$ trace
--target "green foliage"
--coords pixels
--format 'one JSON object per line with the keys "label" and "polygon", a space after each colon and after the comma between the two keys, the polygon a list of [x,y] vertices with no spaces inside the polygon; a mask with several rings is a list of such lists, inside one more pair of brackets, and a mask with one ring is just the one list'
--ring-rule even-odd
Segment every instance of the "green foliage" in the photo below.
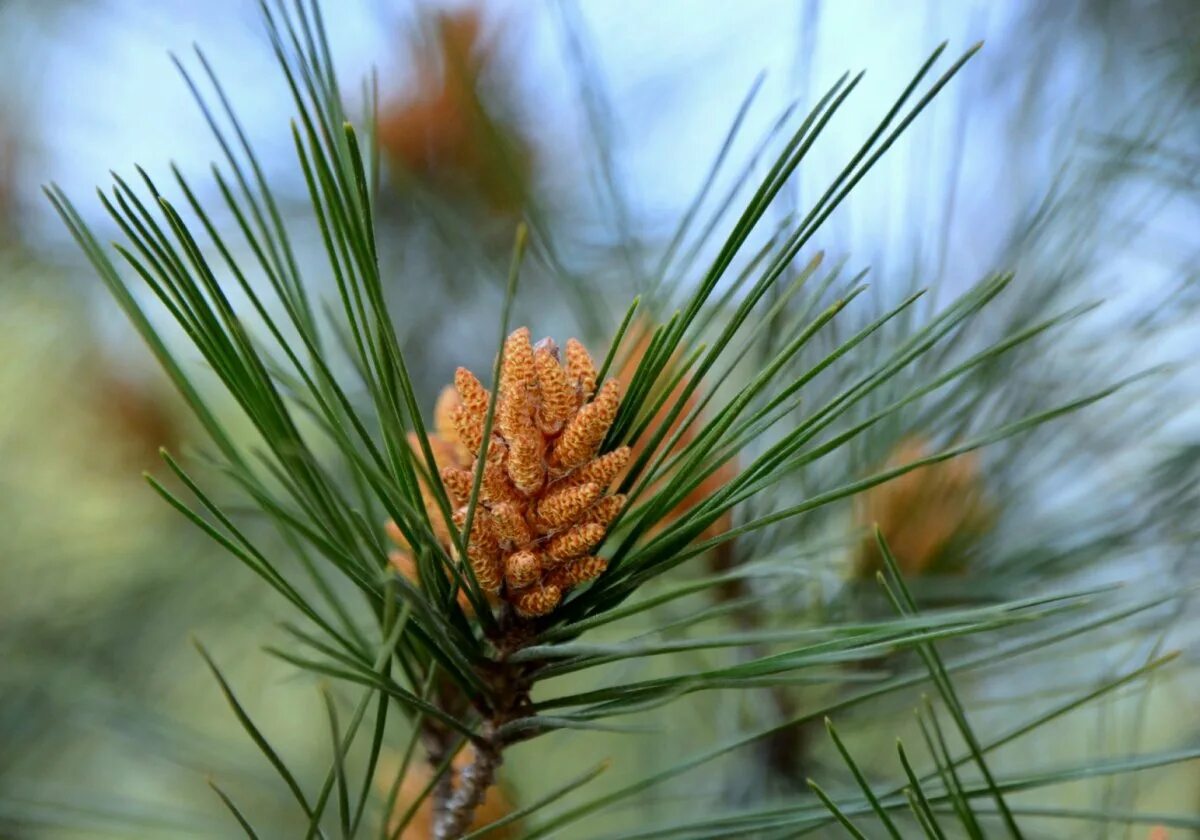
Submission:
{"label": "green foliage", "polygon": [[[267,30],[298,112],[291,133],[327,265],[306,264],[228,98],[202,53],[196,56],[215,94],[214,108],[179,62],[226,158],[212,173],[235,230],[223,233],[179,169],[172,170],[177,200],[139,168],[140,189],[118,176],[100,200],[125,237],[113,260],[60,189],[47,190],[63,220],[207,432],[215,453],[206,456],[281,533],[292,553],[264,543],[185,461],[163,453],[172,480],[149,477],[152,488],[282,597],[304,623],[285,627],[291,643],[267,652],[323,680],[331,750],[330,767],[318,787],[297,776],[263,734],[211,658],[200,648],[234,713],[302,810],[310,836],[399,836],[427,796],[437,796],[460,748],[487,755],[560,730],[628,731],[617,721],[702,692],[754,692],[810,686],[838,688],[797,715],[748,732],[590,799],[583,793],[605,768],[590,769],[468,837],[521,821],[531,838],[549,836],[762,739],[931,683],[939,696],[919,713],[932,768],[919,772],[902,744],[893,768],[900,786],[879,787],[832,722],[827,729],[858,793],[811,783],[813,793],[730,811],[717,807],[622,837],[796,836],[837,823],[856,837],[873,818],[893,837],[1005,834],[1019,838],[1025,816],[1138,820],[1139,816],[1018,806],[1018,793],[1092,775],[1125,773],[1197,757],[1184,750],[1001,773],[992,769],[992,752],[1166,664],[1161,655],[992,737],[982,735],[954,679],[960,673],[1007,666],[1018,655],[1071,641],[1160,608],[1171,594],[1125,595],[1085,585],[934,611],[921,610],[881,537],[885,592],[898,615],[868,620],[831,618],[685,636],[721,611],[707,606],[669,626],[664,609],[738,581],[749,586],[743,609],[778,618],[768,582],[794,573],[819,546],[805,523],[899,477],[1035,430],[1115,395],[1131,381],[1108,381],[959,434],[931,454],[900,465],[849,471],[822,485],[819,468],[915,410],[934,413],[988,392],[996,371],[1089,311],[1085,305],[1040,312],[983,344],[970,338],[981,314],[1013,289],[1010,273],[987,277],[944,306],[921,308],[921,292],[853,321],[849,313],[867,300],[861,275],[846,280],[816,254],[799,270],[796,261],[844,199],[975,53],[974,46],[929,83],[946,45],[935,50],[813,206],[747,253],[781,192],[863,77],[842,77],[799,121],[699,279],[691,281],[695,251],[677,260],[713,181],[706,181],[638,300],[629,305],[603,360],[604,372],[630,359],[635,310],[648,312],[648,340],[604,446],[637,445],[640,452],[622,485],[630,500],[603,549],[608,571],[543,621],[523,625],[492,605],[462,557],[481,486],[483,458],[476,472],[464,528],[457,528],[427,435],[421,399],[396,334],[381,271],[376,226],[377,151],[347,118],[317,3],[262,6]],[[127,278],[130,272],[154,297],[256,432],[253,443],[242,443]],[[498,345],[484,438],[490,440],[500,364],[527,243],[536,259],[553,252],[552,233],[535,223],[519,229],[497,333]],[[414,550],[417,580],[396,576],[389,564],[381,523],[391,519]],[[743,561],[731,570],[663,581],[686,562],[733,545]],[[695,669],[670,658],[665,674],[633,679],[614,667],[679,654],[702,654]],[[434,766],[418,798],[401,801],[401,778],[427,751]],[[236,805],[236,789],[212,786],[247,836],[270,836]],[[404,758],[381,796],[374,786],[385,746]],[[616,640],[591,641],[596,631],[623,632],[641,619],[651,630]],[[718,232],[723,208],[697,234],[707,242]],[[513,714],[513,680],[533,693]],[[358,693],[349,717],[338,711],[340,692]],[[437,516],[453,536],[451,551],[434,535]],[[753,90],[713,166],[721,167]],[[737,474],[708,491],[706,482],[732,464]],[[791,120],[790,110],[762,143],[766,149]],[[323,278],[333,281],[332,307],[319,297]],[[432,488],[437,511],[427,512],[421,486]],[[736,524],[713,535],[710,529],[731,514]],[[578,689],[580,675],[596,675],[595,688]],[[736,377],[754,353],[754,374]],[[778,324],[765,339],[754,326]],[[678,511],[699,490],[700,503]]]}

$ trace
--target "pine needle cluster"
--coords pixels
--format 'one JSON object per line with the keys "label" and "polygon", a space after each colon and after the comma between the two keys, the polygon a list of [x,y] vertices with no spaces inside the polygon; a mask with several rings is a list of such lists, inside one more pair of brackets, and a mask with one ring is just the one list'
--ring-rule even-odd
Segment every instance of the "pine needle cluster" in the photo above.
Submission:
{"label": "pine needle cluster", "polygon": [[[696,213],[689,211],[657,274],[619,319],[599,365],[578,341],[558,345],[510,322],[525,258],[556,266],[551,232],[532,220],[517,231],[490,377],[460,369],[435,408],[418,393],[397,336],[381,272],[375,218],[379,172],[371,114],[360,131],[348,120],[318,4],[280,2],[262,7],[268,35],[298,112],[291,131],[325,262],[308,265],[222,87],[201,52],[197,58],[215,98],[179,63],[226,157],[214,170],[214,185],[234,223],[224,230],[179,169],[169,189],[139,168],[140,187],[119,176],[99,200],[124,235],[113,258],[60,189],[47,193],[98,273],[197,416],[212,446],[203,457],[286,537],[287,553],[269,546],[177,456],[163,453],[171,477],[147,479],[159,494],[278,594],[303,622],[271,653],[355,696],[347,720],[327,690],[332,756],[327,773],[316,785],[297,777],[203,648],[228,704],[300,810],[310,836],[401,836],[424,813],[439,840],[512,830],[534,839],[586,824],[605,809],[786,728],[822,721],[855,786],[834,796],[817,783],[795,800],[695,813],[624,837],[796,836],[836,824],[855,837],[869,819],[892,835],[944,837],[952,824],[979,838],[994,831],[1023,837],[1013,793],[1099,773],[1121,773],[1197,757],[1196,750],[1108,759],[1037,775],[1001,775],[991,765],[993,751],[1169,662],[1163,655],[998,734],[981,734],[955,678],[1156,607],[1170,594],[1115,605],[1101,589],[1042,592],[936,612],[922,611],[881,531],[872,531],[889,618],[672,638],[656,621],[662,608],[747,580],[735,609],[764,609],[775,593],[754,580],[794,572],[812,546],[795,543],[786,528],[812,512],[872,499],[903,476],[959,475],[974,451],[1044,425],[1113,395],[1123,383],[1106,384],[934,448],[911,451],[843,484],[807,493],[794,480],[910,406],[1062,326],[1073,313],[1049,313],[952,364],[938,365],[939,351],[1014,283],[1011,275],[989,276],[869,357],[862,351],[910,312],[920,293],[839,333],[840,320],[866,287],[807,250],[827,218],[975,53],[973,47],[929,83],[944,46],[925,62],[812,208],[755,239],[771,206],[863,76],[843,77],[798,121],[785,113],[767,141],[786,128],[777,156],[731,224],[718,215],[702,236],[717,247],[708,269],[683,275],[669,270]],[[793,687],[808,680],[853,687],[772,724],[588,798],[583,791],[608,765],[588,769],[535,799],[482,811],[511,747],[564,730],[622,730],[616,719],[674,703],[689,694]],[[895,786],[870,779],[830,719],[860,704],[923,686],[933,691],[919,713],[929,766],[918,772],[906,745],[897,745]],[[156,323],[163,311],[183,333],[187,353],[198,352],[256,438],[247,445]],[[608,668],[685,651],[712,654],[714,663],[640,678]],[[847,675],[855,665],[902,653],[914,664],[860,688]],[[681,579],[673,573],[734,544],[743,562]],[[265,835],[218,779],[218,796],[249,837]],[[589,640],[644,618],[653,632],[606,643]],[[942,654],[954,640],[981,635],[1002,640]],[[385,750],[403,757],[378,795]],[[578,691],[564,676],[601,674],[596,687]],[[714,616],[707,607],[673,627],[697,627]],[[761,549],[772,534],[785,536],[782,554]],[[912,382],[901,373],[926,362],[932,372]],[[807,404],[821,375],[836,383]],[[316,278],[331,278],[327,301]],[[154,296],[153,313],[135,284]]]}

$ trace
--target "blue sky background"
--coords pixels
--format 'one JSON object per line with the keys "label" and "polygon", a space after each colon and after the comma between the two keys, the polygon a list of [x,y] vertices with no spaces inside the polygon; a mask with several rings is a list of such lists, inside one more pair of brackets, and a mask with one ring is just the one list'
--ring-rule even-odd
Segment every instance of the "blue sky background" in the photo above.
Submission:
{"label": "blue sky background", "polygon": [[[808,104],[845,71],[867,70],[864,81],[799,172],[801,204],[816,198],[938,41],[949,40],[948,60],[982,38],[986,47],[834,215],[819,244],[884,274],[937,274],[962,285],[1004,265],[998,255],[1015,222],[1033,209],[1063,166],[1088,155],[1088,137],[1153,122],[1144,104],[1159,92],[1154,74],[1140,64],[1154,47],[1132,41],[1114,60],[1110,46],[1067,19],[1035,26],[1029,3],[768,0],[641,3],[630,0],[584,0],[578,4],[617,118],[616,161],[622,190],[631,202],[635,230],[644,241],[664,240],[700,182],[740,102],[760,72],[767,78],[731,158],[731,173],[790,100]],[[268,47],[253,0],[66,0],[55,5],[17,1],[0,12],[8,48],[0,64],[10,81],[4,97],[4,120],[19,137],[23,162],[18,174],[23,226],[43,246],[65,245],[65,235],[38,191],[49,179],[59,182],[103,228],[107,223],[88,194],[113,168],[129,174],[135,162],[162,176],[171,160],[199,181],[218,151],[167,54],[172,51],[190,61],[193,42],[201,44],[229,89],[274,182],[300,193],[287,125],[293,108]],[[490,21],[503,28],[523,114],[546,171],[560,181],[579,186],[586,128],[566,62],[558,2],[495,1],[483,4]],[[330,34],[348,96],[354,97],[358,79],[377,66],[385,99],[403,96],[412,71],[406,36],[419,6],[387,0],[339,0],[325,5]],[[1171,201],[1149,214],[1150,235],[1114,256],[1112,295],[1174,275],[1194,257],[1191,234],[1200,218],[1195,201]],[[430,2],[426,8],[462,5]],[[591,199],[578,190],[581,207]]]}

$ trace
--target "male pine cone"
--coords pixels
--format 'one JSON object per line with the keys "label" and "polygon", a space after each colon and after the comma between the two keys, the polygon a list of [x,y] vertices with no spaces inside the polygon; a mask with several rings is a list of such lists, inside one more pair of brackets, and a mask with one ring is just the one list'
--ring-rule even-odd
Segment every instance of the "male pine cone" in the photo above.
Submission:
{"label": "male pine cone", "polygon": [[609,379],[597,390],[597,373],[592,358],[578,341],[570,339],[562,356],[552,339],[543,339],[533,346],[528,328],[514,331],[505,342],[491,436],[484,452],[484,430],[490,394],[468,369],[457,369],[454,390],[444,393],[436,409],[435,424],[441,477],[455,511],[454,524],[463,529],[479,456],[484,455],[482,482],[467,542],[468,561],[480,586],[491,595],[509,602],[524,617],[544,616],[555,609],[569,590],[602,574],[607,562],[593,553],[625,503],[623,495],[610,493],[609,487],[628,465],[631,450],[625,446],[600,455],[599,450],[620,405],[620,385]]}

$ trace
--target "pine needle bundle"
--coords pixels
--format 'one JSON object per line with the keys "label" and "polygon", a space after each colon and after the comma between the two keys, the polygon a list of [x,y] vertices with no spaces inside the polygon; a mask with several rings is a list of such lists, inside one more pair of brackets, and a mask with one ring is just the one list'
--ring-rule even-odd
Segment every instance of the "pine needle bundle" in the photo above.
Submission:
{"label": "pine needle bundle", "polygon": [[[987,415],[951,439],[906,448],[826,484],[820,468],[916,407],[944,406],[972,392],[964,385],[1074,318],[1075,311],[1048,312],[978,346],[964,340],[983,311],[1014,290],[1013,274],[989,275],[943,306],[919,309],[919,291],[892,306],[867,311],[863,275],[847,279],[812,248],[824,222],[978,50],[973,47],[935,76],[946,45],[934,51],[812,206],[761,237],[764,217],[863,77],[842,76],[799,120],[784,114],[780,151],[731,225],[710,227],[716,255],[704,271],[679,273],[672,262],[694,216],[690,212],[642,295],[623,305],[609,341],[592,356],[579,341],[511,321],[526,260],[555,269],[553,234],[533,214],[516,230],[490,375],[460,367],[441,400],[423,399],[397,337],[375,235],[380,154],[370,124],[360,131],[347,117],[318,4],[263,4],[263,20],[297,110],[291,133],[325,262],[305,263],[251,145],[203,53],[198,60],[217,97],[210,103],[184,71],[227,158],[213,172],[232,225],[225,230],[177,168],[170,188],[140,169],[99,196],[124,238],[112,257],[61,189],[47,194],[96,270],[182,395],[212,443],[206,459],[236,486],[236,495],[285,534],[294,555],[264,541],[174,453],[162,453],[171,479],[147,478],[155,491],[274,591],[301,621],[270,654],[322,680],[331,748],[328,771],[317,781],[301,779],[263,732],[214,657],[200,648],[233,712],[294,802],[309,836],[407,837],[418,824],[432,837],[611,835],[603,816],[626,801],[784,730],[820,723],[854,787],[831,794],[815,780],[780,802],[763,797],[739,808],[717,802],[619,833],[625,837],[796,836],[836,826],[855,837],[880,827],[891,836],[1020,836],[1028,818],[1055,817],[1021,805],[1018,794],[1094,775],[1115,775],[1200,758],[1196,748],[1072,761],[1048,770],[995,770],[992,754],[1086,704],[1147,676],[1174,658],[1164,653],[1039,709],[1005,732],[983,729],[958,684],[962,674],[1007,666],[1011,659],[1158,611],[1178,594],[1157,590],[1131,598],[1096,585],[1019,592],[928,611],[908,582],[921,563],[893,555],[888,517],[872,511],[848,545],[874,558],[857,566],[877,587],[885,613],[798,625],[766,622],[810,557],[831,549],[807,524],[829,511],[892,509],[885,494],[937,475],[937,497],[964,495],[976,453],[1115,398],[1130,383],[1112,380],[991,421]],[[813,685],[802,708],[660,769],[623,768],[617,786],[593,796],[585,789],[611,766],[584,767],[535,796],[510,799],[498,785],[503,765],[524,744],[591,731],[638,738],[620,719],[680,703],[689,695],[787,690]],[[867,770],[835,717],[888,697],[918,705],[919,747],[897,742],[887,781]],[[219,408],[156,322],[165,311],[237,409]],[[233,819],[248,836],[270,836],[219,778],[212,785]],[[715,616],[755,615],[732,633],[704,629]],[[667,611],[698,596],[704,605],[667,623]],[[234,416],[254,428],[252,443],[230,432]],[[895,670],[863,670],[901,653]],[[380,784],[386,754],[401,757]],[[666,660],[651,676],[637,669]]]}

